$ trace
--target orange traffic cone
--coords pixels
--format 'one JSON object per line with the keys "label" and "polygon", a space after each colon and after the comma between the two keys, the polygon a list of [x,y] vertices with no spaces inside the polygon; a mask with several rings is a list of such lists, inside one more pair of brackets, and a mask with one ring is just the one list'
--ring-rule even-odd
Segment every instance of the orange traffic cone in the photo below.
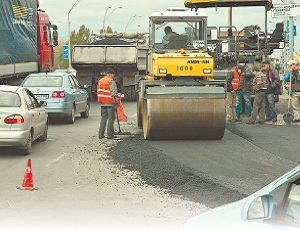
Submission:
{"label": "orange traffic cone", "polygon": [[31,159],[28,159],[27,164],[25,171],[24,177],[23,181],[22,186],[18,187],[18,189],[23,190],[36,190],[39,188],[35,187],[34,188],[33,181],[32,171],[31,164]]}
{"label": "orange traffic cone", "polygon": [[127,122],[128,119],[126,113],[125,115],[124,109],[121,102],[121,94],[118,94],[118,103],[117,108],[116,110],[118,114],[117,113],[116,119],[116,121],[118,117],[119,121]]}

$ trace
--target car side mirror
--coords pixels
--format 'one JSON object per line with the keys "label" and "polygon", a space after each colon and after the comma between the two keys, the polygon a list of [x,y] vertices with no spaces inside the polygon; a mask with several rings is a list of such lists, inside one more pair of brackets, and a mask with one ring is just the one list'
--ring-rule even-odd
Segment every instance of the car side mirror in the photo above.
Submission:
{"label": "car side mirror", "polygon": [[248,221],[251,220],[263,220],[272,218],[274,212],[275,206],[274,198],[271,194],[268,194],[257,197],[253,199],[248,201],[244,206],[242,210],[242,220]]}
{"label": "car side mirror", "polygon": [[45,107],[47,104],[47,102],[45,101],[41,101],[39,102],[41,107]]}

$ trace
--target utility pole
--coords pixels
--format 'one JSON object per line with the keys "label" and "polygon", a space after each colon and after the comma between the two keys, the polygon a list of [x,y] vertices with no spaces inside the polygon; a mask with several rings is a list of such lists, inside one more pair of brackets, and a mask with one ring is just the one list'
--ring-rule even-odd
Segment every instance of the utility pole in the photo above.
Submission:
{"label": "utility pole", "polygon": [[231,27],[232,27],[232,7],[229,7],[228,12],[228,20],[229,18],[228,22],[228,26]]}
{"label": "utility pole", "polygon": [[[284,20],[284,39],[285,45],[283,49],[283,60],[284,58],[283,63],[284,73],[286,72],[287,68],[287,49],[286,45],[287,35],[287,30],[286,32],[287,26],[287,18],[285,15]],[[287,0],[284,0],[284,4],[287,4]]]}
{"label": "utility pole", "polygon": [[68,59],[69,57],[68,69],[71,70],[72,68],[72,67],[71,60],[72,62],[71,53],[72,55],[71,48],[71,39],[70,24],[70,14],[71,12],[74,8],[81,0],[76,0],[74,4],[72,6],[68,12],[68,34],[69,38],[68,47]]}
{"label": "utility pole", "polygon": [[[294,27],[294,23],[293,16],[290,16],[289,19],[289,60],[292,60],[293,59],[294,47],[294,35],[293,31]],[[293,0],[289,0],[289,4],[292,4],[293,2]]]}
{"label": "utility pole", "polygon": [[103,25],[102,32],[105,33],[106,31],[105,27],[105,23],[106,21],[113,12],[117,9],[121,9],[123,7],[121,6],[114,8],[106,17],[107,11],[107,10],[111,8],[111,6],[108,6],[110,7],[106,7],[108,8],[106,9],[103,21]]}

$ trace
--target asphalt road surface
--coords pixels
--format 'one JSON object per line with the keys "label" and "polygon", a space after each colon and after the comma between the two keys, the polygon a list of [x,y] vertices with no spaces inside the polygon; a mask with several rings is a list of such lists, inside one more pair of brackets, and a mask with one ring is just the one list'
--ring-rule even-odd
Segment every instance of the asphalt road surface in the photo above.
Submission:
{"label": "asphalt road surface", "polygon": [[[143,139],[141,131],[136,125],[136,104],[132,102],[123,102],[124,109],[128,117],[128,122],[120,124],[122,131],[131,132],[133,135],[124,136],[119,140],[98,139],[99,116],[100,109],[98,103],[92,103],[90,117],[86,119],[76,118],[75,124],[71,125],[52,119],[49,129],[49,139],[45,142],[37,142],[33,144],[33,153],[28,156],[22,156],[10,149],[0,149],[0,171],[1,175],[0,206],[0,229],[169,229],[174,229],[193,216],[204,212],[210,209],[242,198],[257,190],[300,163],[298,138],[300,125],[285,125],[282,121],[282,115],[285,111],[285,102],[279,108],[279,120],[278,124],[248,125],[241,123],[227,123],[224,139],[217,141],[147,141]],[[39,189],[35,191],[25,191],[16,189],[22,184],[24,172],[28,158],[31,158],[34,184]],[[117,122],[114,129],[118,130]]]}

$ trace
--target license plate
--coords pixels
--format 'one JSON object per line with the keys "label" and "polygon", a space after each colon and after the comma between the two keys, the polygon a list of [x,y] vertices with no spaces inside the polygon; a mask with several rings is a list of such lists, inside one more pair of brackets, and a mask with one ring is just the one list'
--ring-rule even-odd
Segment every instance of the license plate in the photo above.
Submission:
{"label": "license plate", "polygon": [[36,94],[35,96],[37,100],[39,100],[48,99],[49,97],[49,95],[47,94]]}

